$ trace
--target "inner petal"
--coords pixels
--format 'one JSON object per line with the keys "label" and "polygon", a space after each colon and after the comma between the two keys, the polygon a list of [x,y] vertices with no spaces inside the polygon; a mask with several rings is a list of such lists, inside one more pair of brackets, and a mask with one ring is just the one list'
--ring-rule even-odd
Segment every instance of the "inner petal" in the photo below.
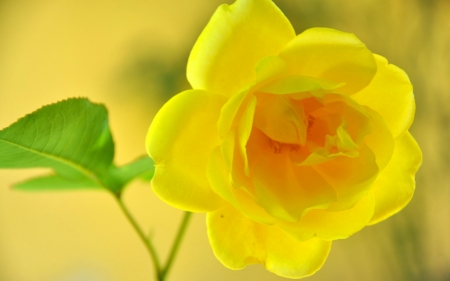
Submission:
{"label": "inner petal", "polygon": [[369,113],[361,106],[350,98],[346,96],[337,94],[328,94],[323,99],[326,104],[327,111],[334,113],[342,115],[342,119],[346,121],[345,128],[348,132],[352,139],[356,144],[360,144],[366,135],[371,132],[371,118]]}
{"label": "inner petal", "polygon": [[359,150],[359,156],[356,157],[338,156],[330,161],[314,166],[314,168],[327,182],[331,184],[336,191],[338,202],[332,204],[328,209],[329,211],[345,210],[352,207],[364,196],[369,192],[371,185],[377,177],[379,171],[374,154],[371,149],[364,145]]}
{"label": "inner petal", "polygon": [[[339,94],[329,93],[320,96],[308,92],[302,93],[301,99],[299,93],[280,95],[256,92],[246,108],[254,108],[254,110],[244,110],[236,138],[236,146],[233,155],[233,167],[230,172],[232,186],[242,190],[271,216],[286,221],[297,221],[308,211],[313,209],[342,210],[350,208],[367,192],[367,188],[378,172],[373,154],[364,144],[364,137],[371,132],[372,119],[366,110],[347,97]],[[371,165],[361,165],[363,161]],[[335,200],[344,201],[340,203]]]}
{"label": "inner petal", "polygon": [[[301,165],[310,164],[312,165],[326,162],[327,158],[333,158],[337,156],[357,157],[359,154],[359,145],[363,143],[364,138],[371,130],[371,119],[364,109],[355,104],[347,97],[336,94],[328,94],[322,99],[323,105],[307,111],[308,119],[307,140],[306,145],[311,154],[307,160],[306,157],[302,163],[297,161],[302,158],[296,157],[296,162]],[[299,100],[298,102],[305,103],[307,100],[310,105],[310,99]]]}
{"label": "inner petal", "polygon": [[289,152],[284,150],[280,153],[275,153],[269,149],[259,157],[259,159],[255,166],[254,184],[257,202],[261,206],[270,214],[275,217],[287,221],[298,221],[309,209],[323,209],[336,200],[336,195],[334,190],[330,184],[322,178],[323,177],[311,167],[293,165],[289,157]]}
{"label": "inner petal", "polygon": [[258,102],[255,114],[255,126],[267,135],[271,139],[276,142],[292,144],[297,144],[304,145],[306,141],[307,120],[305,114],[304,109],[302,104],[295,103],[288,97],[259,93],[258,98]]}

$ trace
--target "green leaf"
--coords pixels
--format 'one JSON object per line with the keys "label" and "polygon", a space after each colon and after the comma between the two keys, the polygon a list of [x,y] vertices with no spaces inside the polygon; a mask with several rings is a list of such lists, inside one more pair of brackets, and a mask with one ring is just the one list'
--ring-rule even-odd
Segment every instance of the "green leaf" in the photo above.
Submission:
{"label": "green leaf", "polygon": [[154,163],[152,159],[147,156],[144,156],[132,162],[121,167],[115,167],[113,164],[109,169],[98,175],[99,180],[107,186],[115,193],[119,194],[126,185],[131,181],[136,178],[140,178],[145,181],[149,181],[153,177],[154,171]]}
{"label": "green leaf", "polygon": [[92,180],[86,177],[83,177],[75,179],[70,179],[63,177],[59,175],[49,175],[47,176],[39,177],[28,180],[14,185],[13,188],[17,190],[28,191],[34,191],[57,190],[62,190],[85,189],[100,188],[102,187]]}
{"label": "green leaf", "polygon": [[114,169],[111,173],[125,185],[125,184],[138,177],[146,181],[150,181],[153,176],[154,172],[154,161],[147,156],[143,156],[135,161],[121,167]]}
{"label": "green leaf", "polygon": [[7,128],[0,131],[0,168],[18,168],[47,167],[52,168],[60,175],[66,178],[81,178],[85,176],[89,177],[94,173],[100,173],[111,166],[114,154],[114,145],[108,124],[107,109],[102,105],[94,104],[83,98],[74,98],[46,106],[22,118]]}
{"label": "green leaf", "polygon": [[48,167],[54,169],[56,174],[36,178],[14,185],[15,189],[30,191],[45,190],[59,190],[106,187],[118,195],[125,185],[135,178],[139,177],[145,180],[150,180],[154,172],[154,161],[148,157],[142,157],[122,167],[115,167],[112,162],[114,154],[114,145],[108,124],[108,117],[106,108],[102,105],[94,104],[83,98],[74,98],[44,107],[20,119],[9,127],[0,131],[0,168],[19,168]]}

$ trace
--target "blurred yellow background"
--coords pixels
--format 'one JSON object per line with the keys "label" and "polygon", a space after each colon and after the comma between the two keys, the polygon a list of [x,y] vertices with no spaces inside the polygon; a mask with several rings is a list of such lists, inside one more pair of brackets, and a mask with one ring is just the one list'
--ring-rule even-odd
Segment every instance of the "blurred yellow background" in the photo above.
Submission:
{"label": "blurred yellow background", "polygon": [[[189,86],[185,77],[185,68],[189,51],[218,4],[231,1],[209,0],[172,1],[104,0],[95,1],[79,0],[0,0],[0,128],[4,128],[20,117],[44,105],[70,97],[85,96],[93,101],[104,103],[109,110],[111,127],[116,144],[116,163],[123,164],[145,153],[144,140],[148,126],[160,106],[173,95]],[[307,280],[450,280],[450,86],[450,1],[446,0],[279,0],[275,1],[291,20],[298,33],[308,27],[323,26],[354,33],[375,53],[381,54],[408,73],[414,86],[417,105],[416,120],[411,130],[422,148],[425,160],[417,176],[417,190],[414,198],[405,210],[387,221],[365,229],[346,240],[335,242],[330,255],[322,270]],[[11,190],[11,185],[33,175],[41,174],[46,170],[0,170],[0,281],[136,281],[153,280],[153,268],[147,252],[111,196],[105,192],[93,191],[26,193]],[[204,214],[195,214],[168,280],[285,280],[266,271],[259,264],[237,272],[226,269],[216,260],[208,243]],[[183,213],[158,200],[146,183],[134,182],[126,191],[125,200],[143,228],[150,232],[162,258],[166,257]]]}

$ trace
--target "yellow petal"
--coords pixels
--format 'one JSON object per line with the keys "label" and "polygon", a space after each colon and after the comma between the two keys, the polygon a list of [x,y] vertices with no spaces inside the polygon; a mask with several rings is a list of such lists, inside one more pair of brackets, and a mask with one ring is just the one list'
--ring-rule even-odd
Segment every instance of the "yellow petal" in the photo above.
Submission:
{"label": "yellow petal", "polygon": [[422,154],[419,147],[409,132],[406,132],[403,136],[395,141],[395,146],[392,158],[387,166],[375,182],[372,189],[375,197],[375,212],[369,224],[375,224],[393,215],[405,207],[411,199],[413,195],[415,187],[415,175],[422,161]]}
{"label": "yellow petal", "polygon": [[257,100],[256,101],[256,97],[253,96],[243,113],[243,114],[238,126],[238,135],[237,140],[242,159],[244,160],[244,165],[245,173],[247,176],[250,174],[247,154],[246,145],[251,133],[252,129]]}
{"label": "yellow petal", "polygon": [[244,162],[245,175],[249,175],[247,151],[246,145],[252,130],[257,100],[256,97],[247,90],[245,90],[240,93],[230,98],[221,110],[219,120],[217,125],[220,137],[223,139],[222,145],[222,151],[230,170],[232,170],[232,163],[234,155],[234,150],[236,146],[240,153],[240,157]]}
{"label": "yellow petal", "polygon": [[230,96],[238,92],[244,87],[256,80],[255,68],[260,60],[266,56],[277,55],[282,48],[295,37],[295,33],[289,21],[273,2],[269,0],[238,0],[232,5],[221,5],[217,10],[195,44],[188,61],[187,76],[193,88],[209,90],[213,92]]}
{"label": "yellow petal", "polygon": [[323,100],[326,104],[326,106],[311,113],[315,119],[319,118],[324,120],[333,128],[338,129],[339,126],[344,126],[341,129],[341,136],[338,138],[344,137],[342,134],[344,128],[354,142],[359,145],[367,134],[371,132],[371,127],[370,116],[367,112],[364,107],[360,105],[348,96],[340,94],[331,93],[324,96]]}
{"label": "yellow petal", "polygon": [[358,145],[354,143],[353,139],[352,138],[346,129],[342,125],[337,128],[336,133],[338,138],[335,140],[337,140],[337,144],[336,144],[339,151],[350,150],[359,148],[358,147]]}
{"label": "yellow petal", "polygon": [[273,95],[262,95],[258,99],[258,104],[255,117],[255,126],[267,135],[271,139],[282,143],[299,144],[305,145],[306,140],[306,125],[303,121],[306,119],[304,111],[301,106],[296,106],[288,97]]}
{"label": "yellow petal", "polygon": [[222,138],[229,132],[232,127],[240,109],[243,108],[243,104],[247,104],[245,102],[253,97],[253,95],[249,94],[249,91],[250,90],[246,89],[231,97],[221,109],[220,115],[217,126],[219,133]]}
{"label": "yellow petal", "polygon": [[164,201],[178,208],[190,211],[197,212],[214,210],[220,206],[222,201],[220,197],[211,190],[206,174],[207,165],[209,161],[210,155],[214,148],[220,144],[220,140],[217,130],[217,125],[220,109],[225,102],[225,97],[198,90],[190,90],[177,95],[164,105],[155,117],[148,131],[146,142],[147,152],[155,162],[155,174],[152,180],[152,187],[155,193]]}
{"label": "yellow petal", "polygon": [[327,210],[334,211],[345,210],[351,208],[363,197],[368,193],[372,185],[378,174],[379,169],[376,163],[375,156],[371,150],[367,146],[362,146],[359,151],[360,153],[358,157],[353,158],[342,156],[336,158],[330,161],[314,166],[314,169],[329,183],[334,187],[337,195],[337,202],[333,203]]}
{"label": "yellow petal", "polygon": [[254,222],[243,215],[229,204],[222,208],[208,214],[207,218],[208,236],[213,250],[217,258],[227,267],[231,269],[241,269],[250,264],[260,263],[264,265],[266,269],[278,275],[289,278],[302,278],[313,274],[320,269],[327,257],[331,246],[331,242],[318,239],[312,239],[308,241],[301,242],[292,238],[276,226],[268,226]]}
{"label": "yellow petal", "polygon": [[229,181],[234,188],[240,188],[252,190],[253,188],[253,184],[249,174],[250,174],[250,166],[253,166],[255,161],[253,158],[248,157],[249,152],[253,152],[246,147],[245,148],[245,157],[242,156],[242,152],[239,148],[238,140],[235,139],[235,135],[233,131],[230,131],[230,133],[226,135],[226,137],[220,147],[221,153],[225,162],[227,170],[229,173]]}
{"label": "yellow petal", "polygon": [[376,71],[376,65],[372,54],[358,38],[352,34],[326,28],[313,28],[305,31],[299,35],[284,48],[279,56],[285,60],[288,65],[288,71],[292,74],[320,78],[338,83],[345,83],[345,85],[338,91],[342,93],[352,94],[367,86],[372,79]]}
{"label": "yellow petal", "polygon": [[245,171],[244,161],[236,151],[233,160],[233,165],[231,169],[231,178],[233,187],[241,188],[245,190],[254,197],[255,195],[255,190],[253,181],[256,163],[258,162],[261,155],[267,147],[267,136],[259,130],[253,126],[250,136],[246,145],[246,149],[248,160],[248,167],[250,173],[246,174]]}
{"label": "yellow petal", "polygon": [[254,183],[256,195],[258,199],[257,203],[263,207],[271,215],[277,218],[289,221],[298,221],[305,212],[311,208],[326,208],[328,205],[336,200],[336,194],[331,185],[320,176],[312,167],[306,166],[297,166],[292,163],[289,155],[289,151],[274,152],[269,150],[264,152],[260,157],[255,166]]}
{"label": "yellow petal", "polygon": [[211,156],[210,161],[207,168],[207,176],[212,189],[225,200],[236,206],[236,201],[232,193],[232,188],[230,182],[229,172],[225,161],[219,147],[213,150]]}
{"label": "yellow petal", "polygon": [[224,199],[233,205],[251,219],[264,224],[275,224],[276,219],[267,214],[267,213],[262,207],[258,206],[247,192],[239,188],[233,187],[231,182],[230,173],[227,168],[226,164],[221,152],[220,148],[216,148],[213,152],[208,167],[208,178],[211,185],[212,189]]}
{"label": "yellow petal", "polygon": [[259,61],[257,65],[255,70],[257,79],[256,80],[257,83],[261,82],[274,77],[278,76],[282,74],[286,71],[287,67],[286,62],[285,64],[284,60],[277,56],[267,56]]}
{"label": "yellow petal", "polygon": [[371,192],[364,197],[352,208],[348,210],[333,212],[322,210],[310,210],[298,223],[282,222],[278,222],[278,225],[286,232],[296,239],[303,241],[315,237],[326,240],[344,239],[362,229],[372,217],[374,210],[374,198]]}
{"label": "yellow petal", "polygon": [[372,130],[370,134],[366,135],[364,141],[367,146],[374,152],[376,158],[376,162],[379,168],[380,172],[383,171],[386,166],[389,162],[392,156],[395,144],[391,133],[386,123],[382,117],[378,113],[371,109],[366,107],[367,112],[369,113],[372,119]]}
{"label": "yellow petal", "polygon": [[229,131],[224,137],[222,141],[221,147],[222,155],[224,155],[225,160],[228,168],[230,170],[232,170],[233,166],[233,162],[235,151],[235,149],[236,135],[234,131]]}
{"label": "yellow petal", "polygon": [[358,102],[371,108],[377,112],[383,117],[391,131],[394,138],[395,139],[408,130],[414,118],[415,104],[413,92],[413,88],[406,73],[402,70],[392,64],[388,64],[388,60],[378,55],[374,56],[378,66],[377,72],[372,82],[364,89],[352,97]]}
{"label": "yellow petal", "polygon": [[343,84],[339,84],[334,82],[321,79],[302,76],[290,75],[281,78],[260,88],[258,91],[266,93],[277,94],[281,95],[285,94],[289,94],[305,92],[323,90],[332,90],[345,85]]}

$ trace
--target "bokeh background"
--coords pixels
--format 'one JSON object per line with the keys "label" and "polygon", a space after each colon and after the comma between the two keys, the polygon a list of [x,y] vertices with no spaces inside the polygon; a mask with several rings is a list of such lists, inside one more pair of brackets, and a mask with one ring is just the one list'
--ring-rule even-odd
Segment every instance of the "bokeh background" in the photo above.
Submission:
{"label": "bokeh background", "polygon": [[[44,105],[74,96],[84,96],[108,106],[113,135],[116,142],[116,163],[123,164],[145,154],[144,141],[147,129],[157,111],[171,96],[189,87],[185,77],[185,68],[189,52],[197,37],[218,5],[230,1],[212,0],[146,0],[63,0],[0,0],[0,128],[6,127],[20,117]],[[354,33],[374,52],[382,55],[407,72],[414,85],[417,105],[416,118],[411,130],[425,154],[423,164],[417,175],[417,188],[413,200],[402,212],[385,222],[366,228],[348,239],[335,242],[330,255],[322,270],[306,280],[450,280],[450,0],[275,0],[291,21],[298,33],[309,27],[324,26]],[[25,193],[11,190],[10,185],[46,170],[0,170],[0,281],[136,281],[153,280],[152,264],[143,246],[110,195],[100,191]],[[250,266],[241,271],[232,271],[225,268],[215,259],[206,237],[205,214],[195,214],[168,280],[274,280],[285,280],[266,271],[259,265]],[[166,257],[183,213],[158,200],[146,183],[134,182],[125,192],[125,200],[143,228],[149,230],[161,256]]]}

